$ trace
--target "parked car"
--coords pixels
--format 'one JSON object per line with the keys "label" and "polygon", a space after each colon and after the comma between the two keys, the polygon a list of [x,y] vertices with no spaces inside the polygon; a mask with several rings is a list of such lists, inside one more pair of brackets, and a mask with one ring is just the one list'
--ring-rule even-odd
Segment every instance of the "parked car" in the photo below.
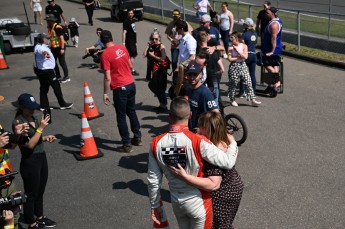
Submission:
{"label": "parked car", "polygon": [[0,19],[0,34],[3,38],[4,51],[6,55],[8,55],[12,53],[14,48],[15,49],[20,48],[22,49],[33,48],[36,43],[36,37],[37,37],[39,33],[35,32],[31,32],[30,26],[24,24],[22,21],[15,17],[12,18],[6,18]]}
{"label": "parked car", "polygon": [[110,0],[108,1],[112,4],[111,11],[111,18],[116,21],[121,22],[127,17],[127,12],[130,8],[134,10],[134,16],[138,21],[142,20],[143,16],[143,1],[141,0]]}

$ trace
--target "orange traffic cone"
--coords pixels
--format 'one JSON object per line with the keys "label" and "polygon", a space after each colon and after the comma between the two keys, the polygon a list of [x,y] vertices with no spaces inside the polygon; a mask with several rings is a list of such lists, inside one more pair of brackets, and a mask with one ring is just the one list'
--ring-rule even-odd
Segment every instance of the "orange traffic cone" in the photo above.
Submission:
{"label": "orange traffic cone", "polygon": [[88,120],[91,120],[100,117],[104,116],[104,114],[103,113],[99,113],[95,103],[94,102],[92,95],[89,89],[88,84],[87,82],[84,82],[84,111]]}
{"label": "orange traffic cone", "polygon": [[82,116],[82,122],[81,135],[81,139],[80,154],[74,153],[76,154],[74,154],[77,160],[83,160],[96,158],[104,156],[103,155],[103,153],[99,150],[98,150],[93,136],[86,117],[86,115],[83,111]]}
{"label": "orange traffic cone", "polygon": [[154,221],[153,228],[154,229],[169,229],[169,224],[167,218],[166,213],[164,209],[162,200],[160,200],[160,207],[162,211],[162,216],[161,220],[159,224],[155,222]]}
{"label": "orange traffic cone", "polygon": [[8,69],[9,67],[7,65],[1,50],[0,48],[0,69]]}

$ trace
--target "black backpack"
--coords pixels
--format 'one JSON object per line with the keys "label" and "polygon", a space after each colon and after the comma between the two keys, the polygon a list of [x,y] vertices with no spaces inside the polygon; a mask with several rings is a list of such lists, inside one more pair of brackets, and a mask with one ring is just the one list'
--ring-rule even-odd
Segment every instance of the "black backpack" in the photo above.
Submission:
{"label": "black backpack", "polygon": [[62,27],[64,31],[64,40],[67,42],[68,41],[70,36],[69,35],[69,31],[67,26],[62,26]]}
{"label": "black backpack", "polygon": [[[64,40],[67,42],[68,41],[70,36],[69,35],[69,31],[67,26],[60,25],[61,26],[64,32],[63,37],[64,35]],[[54,31],[56,27],[57,26],[60,24],[56,24],[53,29]]]}

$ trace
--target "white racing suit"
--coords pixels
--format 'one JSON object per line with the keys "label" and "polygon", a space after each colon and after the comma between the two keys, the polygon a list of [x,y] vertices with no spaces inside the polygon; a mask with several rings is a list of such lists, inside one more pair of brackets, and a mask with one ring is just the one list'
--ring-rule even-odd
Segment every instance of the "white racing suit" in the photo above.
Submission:
{"label": "white racing suit", "polygon": [[235,164],[238,151],[237,144],[234,140],[230,145],[226,153],[219,149],[206,138],[201,135],[192,133],[188,130],[188,126],[180,125],[172,125],[169,132],[158,136],[152,140],[149,155],[148,173],[147,177],[148,181],[148,189],[151,206],[151,208],[158,208],[160,205],[160,189],[162,182],[163,172],[168,180],[171,196],[171,200],[174,212],[180,229],[212,229],[212,203],[210,195],[208,192],[198,189],[175,176],[169,170],[168,165],[174,166],[178,163],[185,169],[188,174],[200,177],[204,177],[203,166],[205,161],[224,169],[231,169]]}

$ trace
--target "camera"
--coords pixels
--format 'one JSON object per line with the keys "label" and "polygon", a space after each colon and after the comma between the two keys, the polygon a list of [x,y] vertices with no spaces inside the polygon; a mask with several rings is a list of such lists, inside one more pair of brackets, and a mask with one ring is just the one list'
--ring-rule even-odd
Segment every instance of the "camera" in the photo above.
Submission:
{"label": "camera", "polygon": [[[0,192],[0,213],[4,210],[10,210],[15,214],[20,211],[20,205],[21,205],[26,202],[27,196],[23,193],[21,192],[14,195],[11,195],[6,197],[2,197]],[[8,169],[6,169],[6,174],[1,176],[0,174],[0,191],[3,189],[7,187],[11,184],[14,177],[19,172],[11,172],[10,173]]]}
{"label": "camera", "polygon": [[28,142],[29,139],[28,136],[20,135],[19,136],[12,133],[1,128],[0,129],[0,135],[6,132],[7,132],[7,136],[9,137],[9,143],[2,148],[4,148],[6,149],[11,147],[11,144],[16,144],[23,145]]}
{"label": "camera", "polygon": [[150,45],[149,49],[147,50],[150,52],[154,51],[152,46]]}

